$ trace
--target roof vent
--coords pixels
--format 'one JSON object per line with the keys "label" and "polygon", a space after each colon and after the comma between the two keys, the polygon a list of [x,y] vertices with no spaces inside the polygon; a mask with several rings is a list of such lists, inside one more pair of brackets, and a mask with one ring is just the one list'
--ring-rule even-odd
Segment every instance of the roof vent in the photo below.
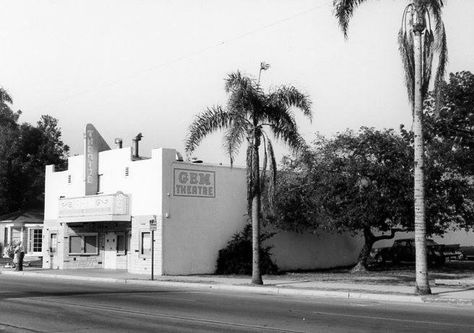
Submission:
{"label": "roof vent", "polygon": [[139,141],[141,141],[142,137],[143,137],[141,132],[133,139],[134,145],[134,150],[133,157],[135,158],[139,158]]}
{"label": "roof vent", "polygon": [[115,141],[114,141],[116,145],[116,148],[121,149],[122,147],[123,142],[122,138],[115,138]]}

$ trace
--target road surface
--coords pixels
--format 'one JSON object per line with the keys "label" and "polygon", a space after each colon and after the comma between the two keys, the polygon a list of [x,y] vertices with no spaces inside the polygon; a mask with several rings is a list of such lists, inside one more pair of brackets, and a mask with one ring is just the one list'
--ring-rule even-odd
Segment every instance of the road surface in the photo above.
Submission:
{"label": "road surface", "polygon": [[372,332],[474,332],[474,308],[449,305],[431,305],[388,304],[382,302],[290,297],[184,289],[84,282],[0,275],[0,332]]}

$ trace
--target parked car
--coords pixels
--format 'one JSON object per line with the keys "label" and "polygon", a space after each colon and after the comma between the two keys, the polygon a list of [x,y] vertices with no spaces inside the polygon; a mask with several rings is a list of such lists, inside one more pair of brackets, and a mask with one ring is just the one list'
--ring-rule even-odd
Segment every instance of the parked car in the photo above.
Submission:
{"label": "parked car", "polygon": [[[415,262],[415,240],[411,238],[407,239],[396,239],[391,247],[377,248],[372,251],[371,255],[375,262],[383,263],[389,261],[395,264],[402,262]],[[427,239],[427,244],[428,264],[442,265],[446,262],[445,249],[445,245],[439,244],[430,239]]]}
{"label": "parked car", "polygon": [[461,253],[461,254],[459,258],[461,260],[473,259],[474,257],[474,246],[463,246],[459,249]]}
{"label": "parked car", "polygon": [[447,259],[452,260],[461,260],[465,259],[465,256],[461,250],[461,248],[459,244],[450,244],[448,245],[444,245],[444,254]]}

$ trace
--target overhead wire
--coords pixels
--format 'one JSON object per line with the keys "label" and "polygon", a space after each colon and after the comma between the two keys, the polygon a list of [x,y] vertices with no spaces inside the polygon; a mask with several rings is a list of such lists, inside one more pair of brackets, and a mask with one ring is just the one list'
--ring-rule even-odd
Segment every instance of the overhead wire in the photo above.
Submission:
{"label": "overhead wire", "polygon": [[[76,97],[88,94],[97,90],[107,88],[136,77],[148,72],[163,68],[167,68],[171,65],[187,60],[207,52],[210,50],[218,48],[222,46],[242,39],[283,23],[290,21],[298,17],[305,15],[322,7],[330,5],[330,3],[324,3],[296,13],[292,15],[276,20],[270,23],[254,29],[247,31],[236,36],[223,41],[218,42],[214,44],[168,61],[137,71],[124,77],[103,83],[93,88],[89,88],[82,91],[77,92],[56,100],[56,103],[63,102],[69,103],[68,101]],[[48,103],[48,107],[50,107],[51,103]]]}

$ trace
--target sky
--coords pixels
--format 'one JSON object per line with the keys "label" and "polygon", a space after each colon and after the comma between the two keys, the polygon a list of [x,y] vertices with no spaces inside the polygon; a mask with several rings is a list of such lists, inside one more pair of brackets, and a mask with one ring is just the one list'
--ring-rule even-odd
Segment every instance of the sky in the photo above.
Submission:
{"label": "sky", "polygon": [[[71,155],[83,154],[83,133],[87,123],[92,123],[112,148],[116,137],[122,138],[125,146],[131,146],[133,136],[143,133],[140,152],[150,157],[152,148],[174,148],[183,153],[187,128],[195,116],[210,106],[225,105],[224,78],[236,70],[256,78],[262,60],[272,66],[262,74],[261,85],[267,92],[283,84],[294,86],[312,99],[313,122],[300,115],[296,116],[301,134],[310,143],[318,132],[329,137],[348,128],[356,130],[362,126],[398,129],[401,123],[411,128],[411,110],[408,102],[397,44],[397,36],[406,0],[367,1],[357,9],[349,26],[349,37],[346,41],[332,13],[332,0],[98,0],[90,1],[54,0],[10,1],[2,0],[0,15],[0,85],[7,90],[14,100],[13,109],[23,111],[20,122],[36,123],[44,113],[58,118],[63,135],[63,141],[71,147]],[[449,58],[448,73],[466,70],[474,72],[474,20],[474,0],[452,0],[446,1],[443,16],[447,33]],[[222,144],[222,133],[217,132],[204,140],[193,156],[210,163],[228,163]],[[284,145],[277,145],[277,159],[288,153]],[[236,163],[244,165],[244,147]]]}

